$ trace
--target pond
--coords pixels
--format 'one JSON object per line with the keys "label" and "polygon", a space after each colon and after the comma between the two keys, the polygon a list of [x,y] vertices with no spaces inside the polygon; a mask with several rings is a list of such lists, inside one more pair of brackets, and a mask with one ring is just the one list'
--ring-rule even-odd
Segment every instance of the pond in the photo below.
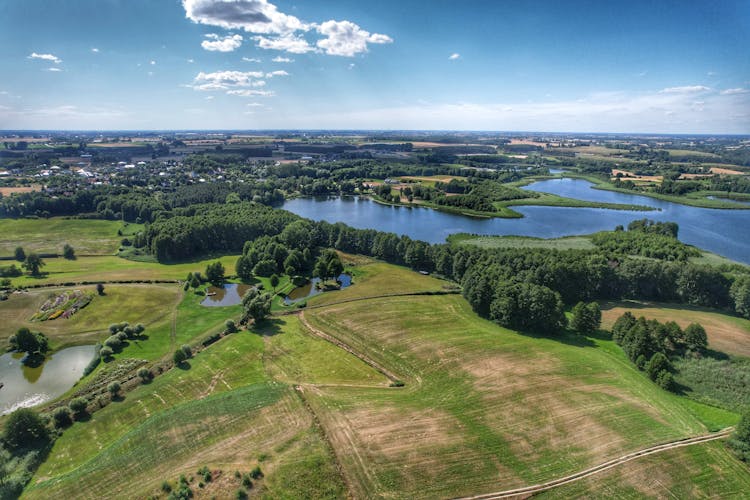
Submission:
{"label": "pond", "polygon": [[[293,289],[284,299],[284,305],[291,305],[304,299],[323,293],[323,290],[317,288],[316,285],[320,282],[320,278],[312,278],[308,283],[300,287]],[[339,282],[342,289],[352,285],[352,277],[348,274],[342,274],[337,277],[337,281]]]}
{"label": "pond", "polygon": [[244,295],[251,286],[243,284],[233,284],[225,284],[221,287],[213,286],[208,287],[207,292],[207,296],[201,301],[201,305],[209,307],[213,307],[230,306],[240,304]]}
{"label": "pond", "polygon": [[7,353],[0,356],[0,381],[4,385],[0,390],[0,414],[6,414],[22,407],[31,407],[51,400],[63,394],[73,386],[82,376],[85,368],[91,361],[95,353],[95,345],[70,347],[59,351],[49,356],[40,366],[32,368],[22,364],[24,353]]}
{"label": "pond", "polygon": [[343,222],[353,227],[405,234],[412,238],[433,243],[443,243],[448,235],[461,232],[488,235],[514,235],[547,238],[584,234],[613,229],[620,224],[625,226],[634,220],[646,218],[662,221],[674,221],[680,225],[680,240],[738,261],[750,264],[750,239],[746,235],[750,222],[750,210],[725,210],[696,208],[641,196],[591,189],[592,184],[587,181],[574,179],[553,179],[533,183],[525,188],[586,200],[653,206],[661,210],[647,212],[584,208],[525,206],[512,208],[525,216],[521,219],[475,218],[418,207],[398,207],[379,204],[366,198],[354,197],[298,198],[286,201],[283,208],[304,217],[331,222]]}

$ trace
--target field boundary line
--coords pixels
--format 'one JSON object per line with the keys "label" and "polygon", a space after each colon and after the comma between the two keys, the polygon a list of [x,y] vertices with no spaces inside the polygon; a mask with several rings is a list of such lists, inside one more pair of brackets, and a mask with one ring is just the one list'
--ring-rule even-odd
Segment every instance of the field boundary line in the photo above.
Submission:
{"label": "field boundary line", "polygon": [[576,473],[541,484],[466,497],[462,497],[456,500],[494,500],[538,493],[583,479],[608,470],[638,458],[674,449],[708,442],[728,437],[733,430],[733,426],[721,431],[709,434],[681,439],[657,445],[630,453]]}
{"label": "field boundary line", "polygon": [[353,498],[351,485],[345,473],[342,464],[331,439],[317,414],[304,393],[304,385],[293,385],[293,391],[299,398],[306,411],[308,411],[312,418],[313,424],[317,431],[321,434],[329,453],[332,455],[335,466],[347,490],[349,500]]}
{"label": "field boundary line", "polygon": [[403,383],[397,376],[381,365],[367,356],[361,353],[342,341],[312,326],[305,317],[304,312],[300,311],[298,313],[300,320],[304,327],[314,335],[353,355],[386,377],[393,384],[398,384],[403,385]]}

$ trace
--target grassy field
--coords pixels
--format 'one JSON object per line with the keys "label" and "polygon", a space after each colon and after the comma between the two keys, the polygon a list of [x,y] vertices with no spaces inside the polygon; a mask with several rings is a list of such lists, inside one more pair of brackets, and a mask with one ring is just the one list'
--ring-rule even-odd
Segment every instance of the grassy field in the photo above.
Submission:
{"label": "grassy field", "polygon": [[[477,317],[459,295],[386,295],[442,291],[450,283],[366,258],[342,255],[354,276],[354,286],[310,299],[306,308],[294,315],[277,316],[250,330],[227,336],[196,355],[183,369],[173,368],[65,431],[29,484],[23,498],[102,497],[165,497],[159,488],[164,479],[174,484],[181,473],[191,477],[203,466],[221,474],[201,489],[194,478],[191,486],[198,498],[233,498],[239,485],[233,471],[247,472],[258,464],[266,476],[256,482],[251,494],[264,498],[438,498],[474,494],[553,479],[639,448],[735,424],[737,415],[662,391],[631,365],[618,346],[603,337],[523,335]],[[152,319],[146,331],[150,338],[127,347],[117,358],[160,359],[182,343],[189,343],[221,328],[225,319],[238,316],[240,307],[206,308],[198,304],[203,297],[173,285],[106,286],[113,303]],[[680,457],[664,460],[664,485],[693,480],[697,493],[715,487],[728,494],[745,486],[738,464],[718,446],[705,445],[684,461],[701,474],[693,479],[677,467]],[[120,319],[114,306],[96,296],[87,317],[54,333],[58,339],[77,329],[98,327]],[[571,485],[572,491],[632,491],[622,477],[601,475],[601,483]],[[28,294],[4,314],[20,322],[44,296]],[[406,383],[402,388],[389,387],[389,380],[365,362],[362,356],[386,367]],[[350,345],[362,358],[321,339],[303,323],[299,314],[313,327]]]}
{"label": "grassy field", "polygon": [[627,499],[658,498],[745,498],[750,490],[750,476],[745,465],[733,458],[722,442],[713,442],[674,450],[655,455],[644,457],[588,478],[535,495],[535,498],[550,499],[589,498],[593,497]]}
{"label": "grassy field", "polygon": [[476,317],[462,298],[455,296],[389,298],[347,303],[305,311],[305,317],[315,327],[342,340],[397,373],[407,383],[404,390],[321,387],[310,398],[331,438],[356,497],[432,498],[462,495],[548,480],[644,446],[705,431],[706,427],[696,417],[702,414],[683,399],[660,390],[635,369],[611,341],[583,337],[541,338],[517,334]]}
{"label": "grassy field", "polygon": [[[77,423],[58,439],[48,459],[38,471],[25,494],[29,498],[100,496],[102,484],[107,484],[107,495],[118,497],[141,497],[159,494],[159,486],[163,480],[175,481],[180,474],[191,475],[204,464],[229,476],[235,470],[246,471],[260,463],[266,477],[256,492],[271,498],[335,498],[343,495],[343,484],[336,471],[330,454],[308,411],[290,386],[276,382],[267,374],[292,373],[291,377],[307,378],[309,367],[312,380],[330,380],[366,383],[377,379],[368,369],[344,359],[351,356],[302,334],[294,323],[296,317],[276,320],[260,335],[245,332],[227,337],[189,361],[189,369],[175,369],[128,394],[123,401],[115,403],[96,413],[89,422]],[[205,489],[206,496],[216,495],[223,498],[233,496],[237,486],[216,482]],[[298,355],[303,359],[302,368],[293,365],[285,358]],[[275,339],[288,336],[281,343]]]}
{"label": "grassy field", "polygon": [[596,247],[587,236],[574,236],[550,239],[546,239],[533,237],[511,236],[490,236],[472,235],[464,233],[459,233],[448,236],[448,243],[464,245],[474,245],[483,248],[553,248],[561,250],[574,249],[594,249]]}
{"label": "grassy field", "polygon": [[643,316],[649,319],[655,319],[661,322],[674,321],[683,328],[687,327],[690,323],[699,323],[706,329],[710,348],[729,354],[750,357],[750,321],[745,319],[720,313],[709,309],[682,305],[640,302],[632,301],[602,303],[602,327],[608,329],[613,325],[617,318],[627,311],[631,311],[636,317]]}
{"label": "grassy field", "polygon": [[108,337],[107,329],[109,325],[116,322],[127,321],[133,324],[142,323],[147,327],[148,333],[162,325],[170,322],[172,312],[181,298],[182,292],[176,285],[107,285],[103,296],[96,295],[93,286],[79,287],[77,289],[95,293],[94,298],[88,306],[67,319],[60,318],[49,321],[29,321],[49,296],[71,288],[36,289],[27,292],[11,294],[7,301],[0,302],[0,342],[4,342],[21,327],[45,333],[51,339],[53,349],[69,345],[90,344]]}
{"label": "grassy field", "polygon": [[75,260],[67,260],[63,258],[54,258],[44,259],[46,266],[42,268],[43,276],[37,278],[26,275],[12,279],[13,286],[20,287],[34,285],[44,285],[86,281],[90,282],[128,280],[184,280],[188,273],[199,271],[203,274],[207,265],[217,260],[221,260],[229,275],[233,273],[238,256],[227,256],[191,262],[174,264],[164,264],[152,262],[138,262],[124,259],[114,256],[95,256],[91,257],[80,257]]}
{"label": "grassy field", "polygon": [[66,219],[62,218],[51,218],[49,219],[0,219],[0,232],[3,236],[0,246],[0,256],[12,256],[16,247],[21,246],[28,252],[62,254],[64,244],[68,242],[75,250],[77,255],[112,255],[117,251],[122,237],[117,234],[118,230],[130,231],[134,228],[142,227],[130,223],[127,228],[119,221]]}

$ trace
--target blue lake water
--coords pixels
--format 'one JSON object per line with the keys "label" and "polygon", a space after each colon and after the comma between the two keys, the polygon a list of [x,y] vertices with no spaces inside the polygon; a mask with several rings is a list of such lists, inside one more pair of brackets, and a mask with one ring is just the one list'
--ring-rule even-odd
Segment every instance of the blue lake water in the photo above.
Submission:
{"label": "blue lake water", "polygon": [[411,208],[382,205],[363,197],[299,198],[285,202],[283,208],[306,218],[331,222],[343,222],[355,228],[367,228],[407,235],[412,238],[434,243],[443,243],[448,235],[461,232],[488,235],[515,235],[548,238],[590,233],[612,229],[619,224],[626,226],[631,221],[644,218],[677,222],[680,227],[680,239],[685,242],[750,265],[750,210],[728,210],[695,208],[641,196],[593,189],[588,181],[573,179],[553,179],[533,183],[525,188],[583,200],[651,206],[660,209],[656,211],[628,211],[586,208],[526,206],[512,208],[525,216],[520,219],[474,218],[423,208]]}

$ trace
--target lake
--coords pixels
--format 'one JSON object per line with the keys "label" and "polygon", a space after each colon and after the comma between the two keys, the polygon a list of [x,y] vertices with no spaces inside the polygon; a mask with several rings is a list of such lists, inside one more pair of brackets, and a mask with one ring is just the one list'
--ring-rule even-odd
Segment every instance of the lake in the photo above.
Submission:
{"label": "lake", "polygon": [[728,210],[696,208],[642,196],[592,189],[589,181],[574,179],[550,179],[529,184],[525,189],[541,191],[584,200],[652,206],[660,210],[645,212],[587,208],[528,206],[512,207],[525,217],[520,219],[475,218],[418,207],[398,207],[380,204],[366,198],[355,197],[299,198],[286,201],[283,208],[306,218],[331,222],[343,222],[355,228],[367,228],[407,235],[412,238],[433,243],[443,243],[448,235],[461,232],[488,235],[515,235],[548,238],[584,234],[613,229],[618,225],[626,225],[635,220],[645,218],[661,221],[675,221],[681,226],[679,236],[682,241],[750,265],[750,239],[747,234],[750,223],[750,210]]}
{"label": "lake", "polygon": [[21,364],[25,353],[7,353],[0,356],[0,381],[4,384],[0,390],[0,414],[9,413],[19,408],[34,406],[51,400],[63,394],[73,386],[82,376],[85,368],[93,358],[95,351],[95,345],[70,347],[59,351],[50,356],[40,366],[32,368]]}

